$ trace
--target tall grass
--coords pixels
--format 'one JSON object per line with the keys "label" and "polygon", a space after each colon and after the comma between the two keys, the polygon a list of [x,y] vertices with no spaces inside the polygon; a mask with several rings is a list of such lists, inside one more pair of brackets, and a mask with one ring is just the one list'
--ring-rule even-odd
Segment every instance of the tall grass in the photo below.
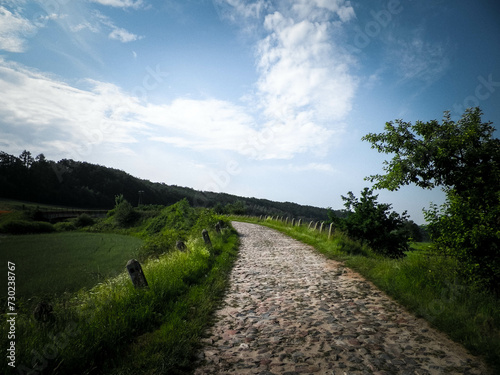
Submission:
{"label": "tall grass", "polygon": [[279,221],[243,218],[243,220],[260,224],[273,228],[301,241],[311,245],[326,256],[343,262],[347,266],[357,271],[418,316],[423,317],[434,326],[447,334],[454,340],[462,344],[474,354],[482,356],[500,374],[500,301],[497,297],[460,281],[457,277],[457,265],[453,258],[433,255],[427,250],[427,246],[419,244],[402,259],[389,259],[377,255],[365,246],[337,232],[329,240],[327,233],[311,230],[304,226],[292,226]]}
{"label": "tall grass", "polygon": [[[126,273],[105,281],[87,291],[83,289],[70,300],[66,300],[54,305],[55,323],[39,323],[26,313],[18,315],[16,324],[17,364],[18,371],[42,371],[55,374],[82,373],[102,373],[122,364],[121,358],[123,350],[129,350],[133,340],[152,331],[147,347],[149,352],[153,352],[165,344],[165,338],[174,333],[185,340],[191,340],[195,334],[201,335],[199,325],[207,323],[207,314],[221,289],[216,287],[212,295],[201,293],[215,288],[213,284],[223,284],[235,252],[237,237],[234,231],[226,230],[221,236],[214,237],[212,250],[207,249],[201,239],[193,239],[187,243],[187,252],[172,252],[145,263],[142,267],[150,288],[135,289]],[[196,323],[196,329],[183,328],[192,312],[197,306],[206,312],[194,318],[204,317],[202,321]],[[162,359],[170,350],[176,357],[162,360],[174,365],[179,363],[176,346],[183,343],[170,341],[170,347],[162,348]],[[179,366],[186,367],[189,362],[184,359]],[[208,298],[209,302],[201,303],[201,298]],[[193,355],[192,349],[187,355]]]}
{"label": "tall grass", "polygon": [[[5,249],[0,258],[16,263],[17,290],[15,335],[16,357],[12,373],[29,374],[41,373],[60,374],[105,374],[113,371],[139,373],[132,365],[138,362],[126,360],[131,352],[151,374],[158,368],[170,368],[169,373],[182,373],[188,370],[201,335],[218,300],[223,292],[229,271],[237,251],[238,235],[229,226],[219,235],[213,230],[215,223],[222,219],[209,210],[193,209],[184,200],[169,207],[144,214],[134,227],[120,228],[115,226],[110,217],[86,228],[87,231],[101,233],[69,232],[46,235],[7,237],[1,239]],[[141,256],[142,267],[149,286],[141,289],[134,288],[124,267],[127,260],[134,256]],[[46,322],[37,321],[31,313],[34,303],[49,296],[53,311]],[[208,249],[201,237],[201,230],[207,228],[212,239],[212,246]],[[182,252],[175,249],[175,240],[184,240],[188,248]],[[118,258],[121,272],[108,275],[117,268],[107,266]],[[102,272],[98,283],[90,276],[89,271]],[[10,341],[5,334],[0,340],[5,348],[9,348]],[[4,333],[8,331],[9,323],[4,319],[0,325]],[[149,240],[153,235],[158,241],[153,248]],[[128,236],[102,232],[114,231]],[[148,252],[153,256],[148,259],[143,255]],[[6,215],[22,215],[15,212]]]}
{"label": "tall grass", "polygon": [[144,334],[128,346],[125,357],[119,366],[115,366],[111,374],[128,374],[132,375],[140,373],[159,374],[190,374],[194,368],[196,361],[195,355],[200,347],[200,339],[211,322],[213,312],[219,304],[227,285],[227,278],[237,254],[239,239],[233,230],[228,237],[212,237],[213,247],[219,255],[215,257],[211,268],[201,283],[192,286],[187,293],[178,299],[170,312],[166,314],[159,329]]}

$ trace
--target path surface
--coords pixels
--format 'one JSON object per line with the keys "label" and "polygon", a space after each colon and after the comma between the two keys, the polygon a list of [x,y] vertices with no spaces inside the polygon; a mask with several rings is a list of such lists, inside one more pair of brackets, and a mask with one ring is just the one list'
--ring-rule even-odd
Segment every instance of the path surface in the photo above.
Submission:
{"label": "path surface", "polygon": [[328,260],[310,247],[270,229],[253,224],[234,222],[233,226],[241,236],[240,255],[230,276],[230,286],[221,309],[216,314],[217,321],[204,341],[205,346],[200,354],[201,364],[194,374],[259,374],[263,375],[282,374],[290,375],[301,374],[487,374],[481,362],[445,336],[431,328],[425,321],[414,317],[360,276],[332,260]]}

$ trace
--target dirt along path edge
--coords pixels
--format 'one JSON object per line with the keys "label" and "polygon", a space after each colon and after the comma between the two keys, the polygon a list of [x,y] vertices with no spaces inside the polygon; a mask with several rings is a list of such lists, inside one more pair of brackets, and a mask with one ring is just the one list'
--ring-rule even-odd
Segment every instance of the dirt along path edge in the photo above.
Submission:
{"label": "dirt along path edge", "polygon": [[341,263],[327,259],[312,248],[272,229],[250,223],[232,222],[241,238],[240,253],[230,276],[230,285],[221,308],[216,313],[216,322],[204,340],[204,347],[199,356],[201,362],[194,374],[258,374],[263,375],[282,374],[286,375],[307,374],[488,374],[487,368],[482,361],[471,355],[461,346],[453,342],[444,334],[434,329],[424,320],[415,317],[358,274],[344,267]]}

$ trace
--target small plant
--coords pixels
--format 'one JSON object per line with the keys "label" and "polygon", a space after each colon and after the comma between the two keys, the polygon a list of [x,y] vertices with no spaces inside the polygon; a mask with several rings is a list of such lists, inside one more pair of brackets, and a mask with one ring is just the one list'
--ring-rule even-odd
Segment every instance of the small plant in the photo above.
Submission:
{"label": "small plant", "polygon": [[72,231],[77,229],[77,228],[73,222],[68,222],[62,221],[64,222],[59,222],[53,225],[56,231],[61,232],[68,231]]}
{"label": "small plant", "polygon": [[114,217],[116,224],[121,227],[130,227],[135,223],[139,216],[130,203],[126,200],[122,200],[116,207]]}
{"label": "small plant", "polygon": [[88,226],[93,225],[95,221],[92,217],[85,213],[83,213],[76,218],[75,222],[75,226],[78,227],[84,227]]}

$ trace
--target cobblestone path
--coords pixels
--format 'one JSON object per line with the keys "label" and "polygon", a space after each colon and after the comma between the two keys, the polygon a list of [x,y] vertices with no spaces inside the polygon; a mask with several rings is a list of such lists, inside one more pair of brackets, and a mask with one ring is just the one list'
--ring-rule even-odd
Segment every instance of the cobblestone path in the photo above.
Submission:
{"label": "cobblestone path", "polygon": [[230,277],[230,286],[221,309],[216,314],[216,322],[204,340],[204,347],[199,356],[200,364],[194,374],[258,374],[262,375],[283,374],[289,375],[304,374],[488,374],[483,364],[445,336],[433,329],[424,321],[413,316],[360,276],[332,260],[328,260],[311,248],[276,231],[257,225],[235,222],[233,226],[241,236],[240,255]]}

